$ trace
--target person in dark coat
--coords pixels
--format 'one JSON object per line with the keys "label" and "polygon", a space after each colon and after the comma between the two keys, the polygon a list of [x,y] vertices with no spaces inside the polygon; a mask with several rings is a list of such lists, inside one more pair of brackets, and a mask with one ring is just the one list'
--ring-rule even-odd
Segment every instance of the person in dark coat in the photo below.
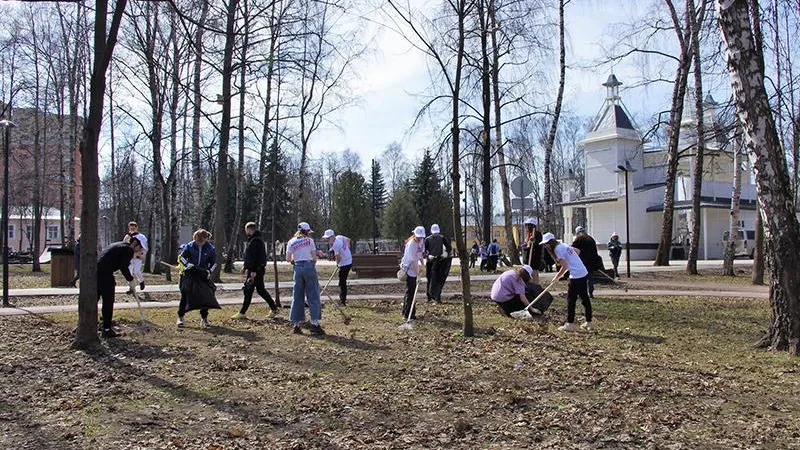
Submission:
{"label": "person in dark coat", "polygon": [[618,270],[618,267],[623,248],[623,246],[619,239],[619,236],[615,231],[611,236],[607,246],[612,263],[615,277],[618,279],[620,278]]}
{"label": "person in dark coat", "polygon": [[451,244],[447,238],[440,233],[440,228],[438,224],[433,224],[430,229],[432,234],[426,238],[424,246],[427,259],[426,270],[427,287],[426,290],[428,301],[441,302],[441,293],[451,265],[451,260],[450,256],[452,252]]}
{"label": "person in dark coat", "polygon": [[267,256],[265,244],[261,233],[257,228],[255,222],[248,222],[245,226],[245,233],[248,239],[244,257],[244,264],[242,270],[244,277],[244,298],[242,306],[239,312],[231,317],[234,319],[247,319],[246,314],[255,291],[266,301],[271,311],[269,316],[274,318],[277,314],[277,308],[276,304],[266,289],[264,282],[265,270],[267,262]]}
{"label": "person in dark coat", "polygon": [[598,255],[596,241],[587,233],[584,227],[578,226],[575,230],[575,237],[571,246],[579,250],[579,257],[589,272],[589,276],[587,281],[588,287],[588,294],[590,299],[594,298],[593,294],[594,290],[594,281],[592,275],[594,271],[603,269],[602,258]]}
{"label": "person in dark coat", "polygon": [[76,240],[74,251],[74,276],[71,282],[71,287],[77,287],[77,282],[80,278],[80,234]]}
{"label": "person in dark coat", "polygon": [[112,328],[113,310],[115,298],[115,285],[114,272],[120,271],[133,289],[137,285],[128,267],[135,254],[141,250],[141,245],[138,239],[134,237],[128,243],[120,242],[114,243],[105,248],[98,257],[97,266],[97,278],[98,298],[102,300],[101,314],[102,314],[101,334],[102,338],[114,338],[119,336]]}
{"label": "person in dark coat", "polygon": [[[200,300],[204,301],[203,305],[209,305],[204,296],[190,297],[191,288],[188,283],[200,282],[205,284],[209,283],[210,276],[217,266],[216,248],[208,241],[213,237],[211,233],[201,228],[193,233],[193,240],[185,245],[180,255],[179,265],[183,267],[180,284],[181,290],[181,299],[179,304],[177,326],[184,327],[184,313],[190,309],[190,305],[197,305]],[[209,328],[208,307],[200,307],[201,328]],[[218,307],[215,300],[210,302],[212,307]],[[190,281],[189,277],[193,277]]]}
{"label": "person in dark coat", "polygon": [[539,273],[543,267],[543,261],[542,248],[540,245],[542,238],[542,233],[537,229],[538,221],[534,218],[529,218],[524,221],[525,229],[525,240],[523,264],[530,266],[533,270],[531,277],[531,281],[537,285],[539,282]]}

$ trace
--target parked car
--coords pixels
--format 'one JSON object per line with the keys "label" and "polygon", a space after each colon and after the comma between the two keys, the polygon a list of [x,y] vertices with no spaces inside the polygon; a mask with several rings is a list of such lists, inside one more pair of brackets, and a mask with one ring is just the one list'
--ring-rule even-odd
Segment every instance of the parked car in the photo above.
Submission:
{"label": "parked car", "polygon": [[[755,242],[755,230],[739,230],[738,232],[738,238],[736,244],[735,257],[746,257],[752,259],[754,258]],[[725,231],[723,235],[723,243],[724,247],[727,247],[729,238],[729,231]]]}

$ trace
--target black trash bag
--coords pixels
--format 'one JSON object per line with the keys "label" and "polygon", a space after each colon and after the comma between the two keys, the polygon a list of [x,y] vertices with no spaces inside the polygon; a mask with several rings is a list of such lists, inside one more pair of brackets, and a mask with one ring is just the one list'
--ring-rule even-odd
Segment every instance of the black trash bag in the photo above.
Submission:
{"label": "black trash bag", "polygon": [[221,309],[221,308],[215,296],[216,287],[209,279],[206,271],[194,269],[186,271],[183,278],[183,283],[181,287],[181,292],[186,295],[187,301],[186,312],[198,309]]}
{"label": "black trash bag", "polygon": [[[549,308],[553,301],[553,297],[548,291],[534,303],[529,306],[536,309],[543,314]],[[526,283],[526,297],[529,302],[532,302],[540,294],[544,291],[544,288],[537,284],[530,282]]]}

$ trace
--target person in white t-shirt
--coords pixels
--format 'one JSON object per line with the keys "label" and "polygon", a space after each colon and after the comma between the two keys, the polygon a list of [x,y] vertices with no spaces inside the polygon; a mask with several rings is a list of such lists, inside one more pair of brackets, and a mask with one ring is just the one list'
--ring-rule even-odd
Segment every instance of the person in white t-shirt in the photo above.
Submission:
{"label": "person in white t-shirt", "polygon": [[592,328],[592,307],[589,297],[587,284],[589,272],[579,257],[579,251],[573,247],[557,241],[552,233],[544,233],[541,244],[550,253],[560,266],[560,270],[555,276],[554,280],[560,278],[566,271],[570,271],[570,276],[567,300],[567,322],[557,329],[561,331],[579,331],[578,327],[574,323],[577,298],[581,298],[586,320],[580,327],[589,332]]}
{"label": "person in white t-shirt", "polygon": [[349,247],[351,240],[347,237],[343,235],[336,235],[332,229],[327,229],[321,238],[328,239],[330,247],[330,251],[334,253],[339,272],[339,287],[340,291],[339,298],[341,306],[346,306],[347,288],[347,281],[349,273],[352,267],[352,255]]}
{"label": "person in white t-shirt", "polygon": [[411,309],[416,289],[417,279],[424,267],[424,256],[426,231],[423,226],[418,226],[414,230],[412,235],[404,241],[405,248],[403,257],[401,261],[401,269],[407,274],[406,281],[406,289],[403,306],[403,318],[406,320],[415,319],[415,310]]}
{"label": "person in white t-shirt", "polygon": [[[132,221],[128,223],[128,233],[123,239],[123,243],[129,243],[131,238],[134,237],[141,243],[141,249],[136,253],[131,261],[129,268],[131,274],[135,277],[139,284],[140,290],[145,290],[145,285],[142,270],[142,266],[148,251],[148,241],[145,235],[140,232],[139,231],[137,222]],[[129,294],[133,294],[133,286],[125,293]]]}
{"label": "person in white t-shirt", "polygon": [[321,319],[321,309],[318,276],[316,269],[317,255],[315,241],[309,236],[313,232],[309,224],[305,222],[299,222],[297,231],[292,239],[286,243],[286,260],[293,264],[294,278],[293,297],[290,312],[290,321],[294,322],[293,334],[302,334],[301,326],[305,321],[305,303],[308,302],[311,318],[311,334],[319,336],[326,334],[318,323]]}

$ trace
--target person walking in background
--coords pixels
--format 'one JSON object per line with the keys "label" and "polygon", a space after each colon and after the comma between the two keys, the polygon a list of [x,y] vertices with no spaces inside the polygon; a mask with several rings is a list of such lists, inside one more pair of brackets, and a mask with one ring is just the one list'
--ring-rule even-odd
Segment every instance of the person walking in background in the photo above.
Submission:
{"label": "person walking in background", "polygon": [[541,232],[537,229],[538,223],[537,219],[533,218],[529,218],[524,221],[525,229],[524,263],[531,267],[533,271],[531,275],[531,281],[539,285],[539,273],[542,269],[543,265],[542,248],[540,245],[542,238]]}
{"label": "person walking in background", "polygon": [[290,320],[294,323],[293,334],[302,334],[301,326],[305,321],[305,303],[308,302],[311,318],[311,335],[325,335],[324,331],[319,324],[321,317],[320,291],[316,267],[317,255],[315,242],[310,236],[313,232],[309,224],[301,221],[297,226],[298,230],[292,239],[286,243],[286,258],[293,266],[294,278],[293,297],[290,312]]}
{"label": "person walking in background", "polygon": [[115,299],[115,285],[114,272],[119,270],[130,284],[131,288],[135,287],[134,277],[131,275],[129,267],[135,254],[141,250],[141,245],[136,237],[132,237],[126,242],[119,242],[111,244],[102,251],[97,260],[97,279],[98,299],[102,299],[101,315],[102,314],[101,334],[102,338],[114,338],[119,336],[112,328],[113,311]]}
{"label": "person walking in background", "polygon": [[448,258],[452,251],[451,244],[448,239],[440,233],[440,228],[438,224],[431,225],[431,235],[426,238],[424,244],[425,254],[427,258],[426,271],[427,284],[426,289],[427,300],[441,303],[441,294],[450,266],[450,259]]}
{"label": "person walking in background", "polygon": [[404,253],[401,262],[401,270],[406,273],[406,288],[402,312],[404,320],[415,319],[415,307],[412,311],[412,305],[416,289],[418,277],[424,265],[424,257],[426,232],[424,226],[418,226],[413,230],[413,234],[404,241]]}
{"label": "person walking in background", "polygon": [[594,271],[603,269],[602,259],[597,252],[597,243],[586,231],[584,227],[578,226],[575,230],[575,237],[571,246],[579,250],[579,256],[589,274],[587,282],[589,298],[594,298],[594,280],[592,275]]}
{"label": "person walking in background", "polygon": [[569,270],[569,284],[567,296],[567,322],[557,329],[561,331],[578,331],[579,329],[574,323],[577,298],[581,298],[586,320],[580,327],[588,331],[592,330],[592,306],[588,295],[587,282],[590,274],[578,255],[579,250],[566,244],[557,242],[553,233],[544,233],[541,244],[552,255],[554,260],[558,262],[560,269],[553,279],[560,279]]}
{"label": "person walking in background", "polygon": [[265,300],[271,311],[269,317],[271,318],[277,316],[277,308],[276,304],[266,289],[264,281],[267,259],[267,255],[265,243],[262,237],[262,233],[258,230],[254,222],[248,222],[245,226],[244,230],[248,240],[244,256],[244,261],[242,271],[244,275],[243,288],[244,297],[242,306],[237,314],[232,316],[233,319],[247,319],[246,314],[251,302],[254,292],[256,292]]}
{"label": "person walking in background", "polygon": [[487,246],[488,259],[487,270],[491,272],[497,273],[498,262],[500,255],[500,246],[497,242],[497,239],[493,239],[491,243]]}
{"label": "person walking in background", "polygon": [[622,244],[619,240],[619,235],[615,232],[613,232],[607,245],[615,276],[618,280],[620,278],[618,270],[618,267],[623,248]]}
{"label": "person walking in background", "polygon": [[479,255],[481,259],[480,267],[479,268],[481,272],[488,270],[488,256],[487,249],[486,245],[482,244],[481,244],[479,248]]}
{"label": "person walking in background", "polygon": [[80,278],[80,241],[81,235],[78,235],[75,245],[74,250],[74,276],[71,282],[71,287],[77,287],[77,282]]}
{"label": "person walking in background", "polygon": [[469,267],[470,269],[474,268],[479,254],[480,252],[480,247],[477,242],[474,242],[470,250],[469,255],[469,259],[470,263]]}
{"label": "person walking in background", "polygon": [[[134,220],[128,223],[128,234],[123,238],[123,242],[128,242],[130,239],[135,237],[141,244],[141,248],[135,255],[135,257],[131,262],[129,270],[136,278],[139,284],[140,290],[145,290],[145,285],[142,270],[143,262],[145,261],[148,250],[148,241],[146,236],[139,231],[138,225]],[[135,286],[134,284],[126,293],[131,294],[134,292]]]}
{"label": "person walking in background", "polygon": [[329,251],[333,253],[338,269],[339,287],[340,292],[339,297],[339,302],[341,306],[346,306],[347,296],[347,281],[349,273],[352,267],[352,254],[350,248],[350,239],[342,235],[336,235],[332,229],[327,229],[321,238],[328,240],[330,247]]}
{"label": "person walking in background", "polygon": [[[184,314],[191,303],[204,302],[207,299],[191,299],[191,290],[186,277],[194,276],[193,282],[208,282],[211,274],[217,267],[217,256],[215,247],[209,241],[213,235],[202,227],[193,233],[193,240],[184,246],[179,261],[182,266],[180,282],[181,290],[181,298],[178,309],[177,327],[184,327]],[[212,325],[208,322],[208,308],[200,308],[201,328],[208,328]]]}

